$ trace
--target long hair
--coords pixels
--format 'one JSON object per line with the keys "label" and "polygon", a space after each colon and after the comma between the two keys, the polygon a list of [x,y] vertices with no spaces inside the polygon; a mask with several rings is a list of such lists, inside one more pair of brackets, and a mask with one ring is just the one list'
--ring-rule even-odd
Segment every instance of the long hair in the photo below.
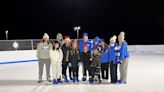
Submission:
{"label": "long hair", "polygon": [[60,47],[60,43],[57,41],[55,41],[53,46],[53,50],[55,50],[55,48],[54,46],[56,43],[59,44],[59,46],[56,50],[59,50]]}
{"label": "long hair", "polygon": [[70,53],[71,55],[75,54],[79,54],[80,53],[79,50],[78,46],[75,48],[74,49],[72,45],[70,49]]}

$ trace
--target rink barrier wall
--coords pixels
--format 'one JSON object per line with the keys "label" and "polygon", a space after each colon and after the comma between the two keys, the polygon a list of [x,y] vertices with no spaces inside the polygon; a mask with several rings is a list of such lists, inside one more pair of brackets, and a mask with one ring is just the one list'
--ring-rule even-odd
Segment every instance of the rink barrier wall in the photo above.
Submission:
{"label": "rink barrier wall", "polygon": [[[36,51],[37,50],[18,50],[16,51],[0,51],[0,64],[12,64],[16,63],[31,62],[37,62]],[[164,45],[129,45],[128,48],[130,53],[164,53]]]}

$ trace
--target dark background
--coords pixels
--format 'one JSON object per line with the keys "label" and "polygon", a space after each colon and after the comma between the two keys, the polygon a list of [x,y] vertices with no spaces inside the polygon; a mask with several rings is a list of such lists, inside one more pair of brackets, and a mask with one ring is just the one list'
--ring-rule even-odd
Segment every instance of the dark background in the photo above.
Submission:
{"label": "dark background", "polygon": [[121,30],[126,31],[126,39],[129,44],[164,44],[164,37],[163,39],[164,33],[164,9],[162,1],[158,1],[156,0],[152,1],[144,0],[9,0],[1,0],[0,3],[0,40],[5,40],[5,30],[9,30],[9,39],[40,39],[45,32],[49,34],[51,39],[56,37],[56,33],[60,32],[64,35],[69,35],[73,38],[76,38],[76,32],[73,31],[73,27],[79,25],[81,26],[80,35],[81,38],[82,32],[88,32],[90,37],[88,38],[93,38],[96,36],[103,38],[105,38],[107,42],[111,36],[115,34],[118,35]]}

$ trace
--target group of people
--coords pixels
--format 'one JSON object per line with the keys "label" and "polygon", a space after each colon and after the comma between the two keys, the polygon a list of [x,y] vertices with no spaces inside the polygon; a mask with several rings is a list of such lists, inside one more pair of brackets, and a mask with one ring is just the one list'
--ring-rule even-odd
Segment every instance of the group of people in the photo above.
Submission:
{"label": "group of people", "polygon": [[[112,36],[110,39],[109,44],[105,43],[105,40],[98,37],[96,37],[92,40],[88,40],[88,34],[86,33],[83,34],[83,39],[81,40],[76,40],[78,39],[71,40],[69,36],[64,36],[64,40],[61,33],[58,33],[56,37],[56,41],[52,45],[50,41],[49,42],[49,37],[47,33],[45,33],[43,37],[42,42],[39,43],[37,47],[37,54],[39,69],[39,78],[38,83],[42,83],[42,77],[44,64],[46,67],[46,73],[47,81],[51,82],[55,84],[61,83],[64,82],[68,82],[72,81],[73,83],[78,82],[79,82],[79,66],[82,65],[82,75],[83,73],[82,81],[89,81],[89,83],[93,83],[98,80],[98,83],[102,83],[102,80],[108,80],[109,78],[109,71],[110,69],[110,74],[111,82],[109,83],[113,83],[126,84],[127,80],[127,76],[128,62],[129,55],[127,46],[127,42],[123,39],[125,39],[125,34],[124,32],[120,32],[118,36],[118,43],[116,43],[117,36]],[[120,78],[118,81],[117,72],[117,68],[119,64]],[[50,67],[52,64],[52,78],[53,80],[51,81],[50,74]],[[67,69],[69,72],[69,76],[67,76]]]}

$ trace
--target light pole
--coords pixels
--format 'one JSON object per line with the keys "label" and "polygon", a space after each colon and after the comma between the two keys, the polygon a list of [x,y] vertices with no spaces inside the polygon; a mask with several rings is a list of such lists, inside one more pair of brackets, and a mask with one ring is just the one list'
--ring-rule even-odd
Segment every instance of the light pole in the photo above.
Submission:
{"label": "light pole", "polygon": [[73,31],[77,31],[77,39],[79,39],[79,30],[82,28],[80,26],[76,26],[72,28],[75,30]]}
{"label": "light pole", "polygon": [[6,40],[8,40],[8,30],[5,31],[6,35]]}

